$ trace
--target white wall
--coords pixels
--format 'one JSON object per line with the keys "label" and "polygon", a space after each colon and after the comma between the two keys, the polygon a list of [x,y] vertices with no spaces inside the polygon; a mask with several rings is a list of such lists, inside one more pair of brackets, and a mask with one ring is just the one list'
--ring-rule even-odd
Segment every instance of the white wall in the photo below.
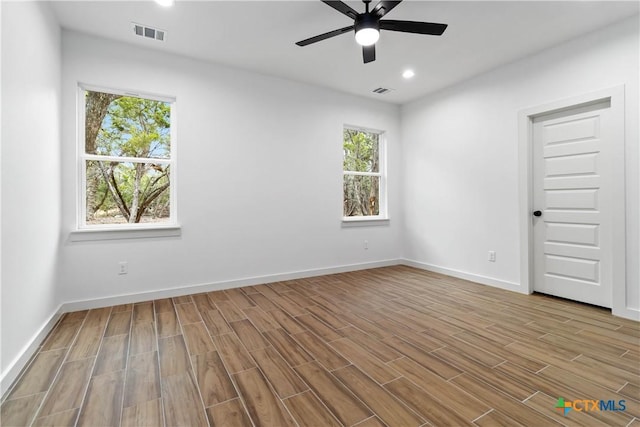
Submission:
{"label": "white wall", "polygon": [[[401,253],[399,225],[399,107],[262,75],[161,53],[70,32],[63,32],[63,151],[63,203],[60,283],[63,287],[61,296],[64,301],[83,300],[290,273],[398,259]],[[181,237],[89,242],[69,242],[68,236],[75,223],[76,89],[78,82],[109,87],[175,96],[178,121],[178,215],[182,230]],[[387,131],[389,151],[389,209],[392,219],[389,226],[342,228],[342,124],[357,125]],[[119,261],[129,262],[129,275],[117,275]],[[369,250],[362,249],[364,239],[369,240]]]}
{"label": "white wall", "polygon": [[5,376],[30,344],[41,329],[55,313],[61,299],[56,286],[61,199],[60,186],[60,75],[61,60],[60,30],[48,4],[32,2],[2,2],[2,122],[1,127],[2,139],[1,188],[2,202],[2,228],[1,351],[2,386],[6,387],[12,379]]}
{"label": "white wall", "polygon": [[[453,273],[511,289],[519,289],[518,166],[518,148],[517,115],[520,110],[622,84],[626,85],[626,159],[627,307],[637,310],[640,304],[639,198],[640,194],[638,108],[639,45],[638,20],[638,16],[487,73],[402,107],[402,125],[404,169],[404,256],[420,265]],[[497,251],[497,259],[494,264],[487,261],[488,250]]]}

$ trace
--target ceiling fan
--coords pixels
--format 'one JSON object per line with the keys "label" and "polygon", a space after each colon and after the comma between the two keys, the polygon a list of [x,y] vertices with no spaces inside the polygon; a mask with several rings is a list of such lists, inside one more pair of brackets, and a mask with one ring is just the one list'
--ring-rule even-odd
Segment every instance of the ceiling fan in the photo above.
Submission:
{"label": "ceiling fan", "polygon": [[363,55],[364,63],[375,61],[375,44],[379,38],[379,31],[384,30],[441,36],[447,27],[447,24],[394,20],[382,20],[382,18],[403,0],[393,1],[381,0],[370,12],[369,7],[370,0],[362,0],[365,5],[365,13],[360,13],[341,1],[333,1],[321,0],[326,4],[355,21],[353,25],[335,30],[297,42],[297,46],[305,46],[355,30],[355,38],[357,43],[363,46]]}

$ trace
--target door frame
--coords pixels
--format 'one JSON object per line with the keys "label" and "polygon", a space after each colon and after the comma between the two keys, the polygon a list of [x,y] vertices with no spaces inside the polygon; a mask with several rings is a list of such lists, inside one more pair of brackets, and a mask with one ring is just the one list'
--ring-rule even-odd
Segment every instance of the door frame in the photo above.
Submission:
{"label": "door frame", "polygon": [[625,85],[621,85],[521,110],[518,115],[518,171],[520,250],[520,285],[523,293],[531,294],[533,290],[533,223],[531,214],[533,207],[533,121],[536,117],[581,106],[609,100],[613,131],[612,158],[613,163],[612,190],[612,230],[613,234],[612,257],[613,280],[612,287],[612,314],[637,320],[638,314],[626,308],[626,262],[625,211],[625,147],[624,118],[625,108]]}

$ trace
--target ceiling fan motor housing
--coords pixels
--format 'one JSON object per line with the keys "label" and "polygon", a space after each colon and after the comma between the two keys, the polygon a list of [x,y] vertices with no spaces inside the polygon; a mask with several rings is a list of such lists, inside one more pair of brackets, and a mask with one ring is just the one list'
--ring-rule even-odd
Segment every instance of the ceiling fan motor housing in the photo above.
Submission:
{"label": "ceiling fan motor housing", "polygon": [[355,27],[355,33],[363,29],[374,29],[379,32],[380,28],[380,23],[378,18],[370,13],[365,13],[357,15],[355,21],[354,29]]}

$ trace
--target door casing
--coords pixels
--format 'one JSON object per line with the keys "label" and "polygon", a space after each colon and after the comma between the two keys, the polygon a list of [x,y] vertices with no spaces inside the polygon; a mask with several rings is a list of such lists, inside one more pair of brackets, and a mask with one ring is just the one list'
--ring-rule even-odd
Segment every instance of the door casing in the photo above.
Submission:
{"label": "door casing", "polygon": [[523,293],[533,293],[533,224],[532,220],[533,202],[533,121],[535,117],[608,100],[611,105],[611,118],[613,130],[612,141],[612,150],[613,174],[611,178],[612,186],[612,231],[613,235],[612,256],[613,281],[612,286],[612,311],[614,315],[640,320],[639,313],[626,307],[626,250],[625,227],[625,154],[624,113],[624,85],[621,85],[521,110],[518,117],[519,133],[519,217],[520,239],[520,285]]}

